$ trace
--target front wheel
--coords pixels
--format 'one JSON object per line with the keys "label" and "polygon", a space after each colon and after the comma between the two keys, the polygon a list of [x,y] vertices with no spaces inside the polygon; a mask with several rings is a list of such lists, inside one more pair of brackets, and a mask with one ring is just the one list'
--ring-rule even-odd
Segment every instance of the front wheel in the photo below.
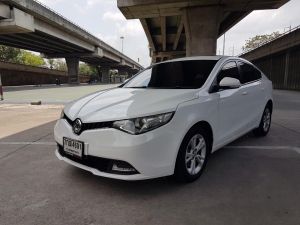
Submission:
{"label": "front wheel", "polygon": [[262,137],[267,135],[270,129],[272,116],[272,111],[271,107],[267,105],[262,116],[259,127],[253,130],[254,135],[258,137]]}
{"label": "front wheel", "polygon": [[210,153],[211,145],[209,142],[209,138],[204,130],[200,128],[194,128],[188,132],[183,141],[180,147],[177,158],[175,170],[175,177],[178,181],[185,182],[191,182],[197,179],[202,173],[205,167]]}

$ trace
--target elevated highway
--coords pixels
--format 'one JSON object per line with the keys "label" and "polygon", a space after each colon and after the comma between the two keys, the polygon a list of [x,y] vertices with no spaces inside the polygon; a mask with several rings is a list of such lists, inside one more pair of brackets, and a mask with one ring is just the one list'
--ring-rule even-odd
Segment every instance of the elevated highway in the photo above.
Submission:
{"label": "elevated highway", "polygon": [[38,2],[33,0],[0,0],[0,44],[34,51],[42,53],[45,57],[52,58],[65,58],[68,67],[69,81],[72,83],[78,83],[78,74],[79,60],[96,66],[100,66],[102,77],[104,82],[108,82],[109,77],[108,74],[110,69],[117,69],[131,73],[135,72],[143,68],[141,65],[115,49],[72,22]]}

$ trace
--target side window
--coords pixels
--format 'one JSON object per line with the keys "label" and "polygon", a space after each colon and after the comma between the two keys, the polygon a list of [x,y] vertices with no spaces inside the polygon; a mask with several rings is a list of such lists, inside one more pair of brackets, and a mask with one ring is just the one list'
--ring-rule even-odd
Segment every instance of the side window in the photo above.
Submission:
{"label": "side window", "polygon": [[261,72],[251,65],[243,62],[238,62],[241,72],[242,81],[241,83],[243,84],[257,80],[261,78]]}
{"label": "side window", "polygon": [[228,62],[228,63],[224,65],[217,77],[217,82],[219,83],[224,77],[228,77],[235,78],[239,80],[240,80],[240,77],[238,68],[236,62]]}

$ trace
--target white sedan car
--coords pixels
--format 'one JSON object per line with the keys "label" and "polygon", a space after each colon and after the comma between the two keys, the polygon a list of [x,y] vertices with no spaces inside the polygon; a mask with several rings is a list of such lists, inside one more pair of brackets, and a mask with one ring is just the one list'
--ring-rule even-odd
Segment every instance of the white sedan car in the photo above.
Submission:
{"label": "white sedan car", "polygon": [[125,180],[138,180],[173,175],[180,181],[189,182],[193,181],[199,177],[203,171],[211,153],[252,130],[256,136],[265,136],[270,128],[273,105],[272,96],[272,83],[259,69],[249,62],[241,58],[231,57],[211,56],[213,57],[192,57],[178,59],[152,65],[135,76],[119,87],[93,93],[69,104],[65,107],[60,118],[55,126],[54,132],[57,145],[56,155],[61,160],[100,176]]}

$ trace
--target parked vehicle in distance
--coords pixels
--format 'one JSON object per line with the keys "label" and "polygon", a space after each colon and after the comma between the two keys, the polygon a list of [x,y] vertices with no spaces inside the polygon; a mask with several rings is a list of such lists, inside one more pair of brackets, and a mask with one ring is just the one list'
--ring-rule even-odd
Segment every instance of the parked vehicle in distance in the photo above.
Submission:
{"label": "parked vehicle in distance", "polygon": [[273,107],[272,92],[272,83],[261,71],[248,61],[235,57],[209,56],[211,57],[190,57],[172,60],[152,65],[135,76],[119,87],[91,94],[69,104],[65,107],[60,118],[55,126],[54,132],[57,145],[56,155],[59,159],[100,176],[125,180],[138,180],[173,175],[180,181],[189,182],[196,180],[202,173],[209,158],[210,154],[243,135],[252,130],[256,136],[264,136],[269,132]]}

